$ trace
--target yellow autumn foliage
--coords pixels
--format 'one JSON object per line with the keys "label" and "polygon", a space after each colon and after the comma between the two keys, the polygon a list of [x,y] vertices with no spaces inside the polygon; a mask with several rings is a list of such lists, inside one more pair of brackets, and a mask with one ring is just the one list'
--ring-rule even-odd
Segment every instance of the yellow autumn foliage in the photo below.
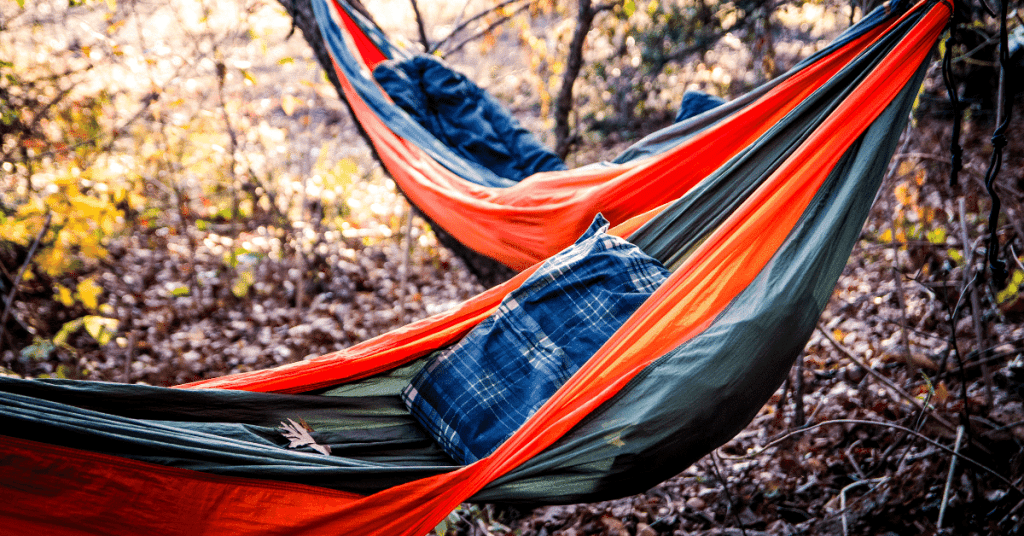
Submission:
{"label": "yellow autumn foliage", "polygon": [[100,295],[103,291],[102,287],[96,283],[93,278],[88,278],[81,281],[77,286],[78,298],[87,309],[93,310],[97,309],[99,305],[98,300]]}
{"label": "yellow autumn foliage", "polygon": [[[121,231],[123,215],[108,196],[102,199],[85,192],[74,178],[66,176],[55,180],[39,194],[33,195],[23,200],[12,214],[7,216],[0,215],[0,245],[6,243],[26,248],[39,237],[39,248],[32,260],[34,272],[52,277],[57,277],[79,267],[93,263],[106,257],[107,252],[104,244],[107,238]],[[51,224],[45,235],[40,237],[47,214],[51,215]]]}
{"label": "yellow autumn foliage", "polygon": [[16,217],[5,217],[0,213],[0,240],[7,241],[22,246],[28,246],[34,235],[31,227],[32,223],[27,219],[20,219]]}
{"label": "yellow autumn foliage", "polygon": [[76,301],[72,290],[65,286],[58,283],[55,286],[55,297],[60,303],[66,307],[72,307]]}

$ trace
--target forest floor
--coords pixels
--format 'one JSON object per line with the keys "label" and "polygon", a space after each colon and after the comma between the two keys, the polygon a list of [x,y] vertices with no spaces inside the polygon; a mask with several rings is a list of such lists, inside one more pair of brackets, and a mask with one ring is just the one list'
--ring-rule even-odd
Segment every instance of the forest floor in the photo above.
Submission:
{"label": "forest floor", "polygon": [[[898,152],[860,240],[810,341],[788,380],[741,434],[679,475],[639,495],[598,503],[523,509],[493,505],[465,505],[453,515],[452,532],[467,535],[801,535],[1022,534],[1024,512],[1024,293],[997,290],[983,277],[970,286],[970,273],[982,270],[988,201],[982,183],[988,162],[990,123],[981,120],[965,123],[966,166],[959,189],[946,184],[950,121],[926,110],[902,136]],[[41,345],[26,336],[22,347],[0,351],[0,372],[26,377],[56,376],[165,385],[269,367],[334,351],[451,307],[483,290],[459,259],[437,245],[428,227],[418,219],[407,228],[408,209],[391,182],[380,172],[329,85],[317,77],[300,37],[291,38],[284,54],[299,61],[265,65],[251,107],[273,128],[303,133],[301,151],[335,151],[354,158],[362,181],[345,187],[349,209],[366,213],[344,228],[301,232],[267,223],[140,227],[108,243],[109,256],[91,270],[110,318],[118,319],[117,335],[102,346],[82,331],[67,339],[74,352]],[[1021,273],[1024,139],[1011,137],[999,183],[1007,194],[999,230],[1012,275]],[[62,304],[49,289],[28,287],[12,310],[15,317],[46,317],[56,326],[83,314],[82,307]],[[622,145],[602,142],[580,148],[580,154],[608,157]],[[941,95],[935,72],[931,73],[927,95]],[[287,25],[275,27],[282,42]],[[311,81],[295,84],[297,73]]]}

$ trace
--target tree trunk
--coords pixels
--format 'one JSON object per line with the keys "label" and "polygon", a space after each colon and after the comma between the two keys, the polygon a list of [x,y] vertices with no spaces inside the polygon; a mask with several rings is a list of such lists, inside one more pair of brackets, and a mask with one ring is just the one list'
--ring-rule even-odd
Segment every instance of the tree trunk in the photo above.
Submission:
{"label": "tree trunk", "polygon": [[595,16],[602,11],[613,8],[613,4],[604,4],[595,7],[591,0],[579,0],[576,25],[569,49],[560,89],[555,102],[554,115],[555,125],[554,129],[556,141],[555,152],[560,158],[565,159],[575,141],[575,137],[569,125],[569,115],[573,105],[573,86],[580,73],[583,62],[583,48],[586,37],[592,26]]}

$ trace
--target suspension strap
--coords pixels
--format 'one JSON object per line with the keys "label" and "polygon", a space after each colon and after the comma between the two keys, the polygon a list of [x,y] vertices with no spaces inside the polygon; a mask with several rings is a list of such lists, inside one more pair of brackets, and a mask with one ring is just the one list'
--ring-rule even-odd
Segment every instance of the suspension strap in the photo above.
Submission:
{"label": "suspension strap", "polygon": [[953,117],[952,130],[950,146],[951,160],[951,168],[949,181],[950,187],[956,187],[958,183],[958,175],[963,166],[963,150],[960,142],[961,134],[962,112],[961,103],[952,71],[953,46],[960,41],[959,20],[957,9],[952,9],[949,34],[944,44],[944,54],[942,62],[942,74],[945,85],[952,109]]}
{"label": "suspension strap", "polygon": [[1009,7],[1008,0],[1001,0],[999,51],[999,59],[1000,71],[997,110],[997,126],[991,139],[993,150],[985,181],[985,185],[992,202],[988,225],[988,239],[987,250],[989,265],[995,286],[1001,290],[1005,285],[1008,275],[1005,261],[999,259],[998,220],[1001,206],[1000,199],[996,191],[994,182],[1002,164],[1002,152],[1007,143],[1006,134],[1012,115],[1013,92],[1009,86],[1014,77],[1009,60],[1007,21]]}

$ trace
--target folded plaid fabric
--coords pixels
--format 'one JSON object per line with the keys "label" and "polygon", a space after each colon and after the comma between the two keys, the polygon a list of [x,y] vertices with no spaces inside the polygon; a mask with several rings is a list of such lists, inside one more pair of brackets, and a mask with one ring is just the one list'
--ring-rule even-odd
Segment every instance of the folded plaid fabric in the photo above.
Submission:
{"label": "folded plaid fabric", "polygon": [[444,450],[461,463],[470,463],[489,454],[531,416],[566,380],[582,366],[668,276],[668,270],[631,243],[607,234],[608,222],[599,214],[587,232],[573,245],[551,258],[519,288],[506,296],[496,313],[481,323],[456,344],[435,353],[402,394],[411,412]]}

